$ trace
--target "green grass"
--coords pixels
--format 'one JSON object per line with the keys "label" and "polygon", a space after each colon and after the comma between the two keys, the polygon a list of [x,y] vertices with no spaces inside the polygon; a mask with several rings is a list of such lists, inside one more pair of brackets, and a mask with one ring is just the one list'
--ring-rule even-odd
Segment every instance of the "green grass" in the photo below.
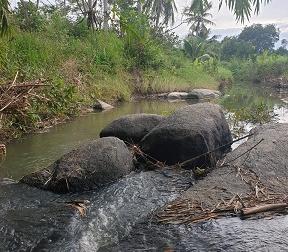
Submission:
{"label": "green grass", "polygon": [[288,56],[283,56],[275,54],[264,53],[259,55],[254,59],[243,60],[241,59],[234,59],[228,62],[224,62],[223,65],[226,69],[228,69],[233,73],[233,77],[237,80],[246,81],[256,81],[263,82],[271,80],[275,78],[281,77],[285,77],[288,72]]}
{"label": "green grass", "polygon": [[[219,72],[212,72],[207,70],[207,65],[193,62],[186,58],[180,49],[167,48],[156,41],[150,40],[140,45],[142,53],[138,55],[127,51],[127,41],[112,32],[102,32],[88,33],[80,38],[61,32],[57,32],[49,26],[45,32],[35,32],[31,33],[18,31],[11,39],[0,39],[0,85],[10,82],[18,72],[18,82],[32,81],[40,78],[48,80],[49,87],[40,90],[40,96],[45,96],[49,101],[36,98],[30,100],[31,105],[25,116],[15,115],[6,117],[3,128],[15,127],[22,132],[28,132],[44,124],[48,120],[70,117],[77,114],[82,107],[92,105],[96,99],[101,99],[107,102],[124,101],[130,100],[133,95],[139,93],[144,94],[177,91],[188,91],[194,88],[203,88],[218,89],[219,74],[224,78],[231,77],[221,68]],[[135,46],[137,52],[137,42]]]}
{"label": "green grass", "polygon": [[145,94],[148,93],[160,93],[176,91],[190,91],[196,88],[205,88],[217,90],[219,85],[219,84],[213,76],[208,74],[202,67],[191,64],[172,71],[165,70],[157,72],[153,71],[147,72],[144,75],[144,81],[141,87],[141,93]]}

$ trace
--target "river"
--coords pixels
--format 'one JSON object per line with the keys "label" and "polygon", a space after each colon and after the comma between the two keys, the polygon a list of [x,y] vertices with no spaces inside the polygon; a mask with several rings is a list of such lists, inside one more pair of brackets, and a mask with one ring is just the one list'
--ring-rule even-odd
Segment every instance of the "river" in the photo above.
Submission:
{"label": "river", "polygon": [[[106,112],[87,114],[69,122],[49,129],[45,132],[28,135],[7,145],[7,158],[0,166],[0,201],[2,210],[0,214],[0,251],[179,251],[286,251],[288,244],[286,233],[288,226],[288,217],[280,216],[269,219],[241,220],[237,218],[225,218],[200,224],[188,225],[157,225],[149,221],[154,210],[177,197],[195,181],[185,172],[177,172],[171,171],[134,173],[112,185],[99,191],[82,194],[60,196],[23,185],[15,184],[4,178],[10,178],[16,180],[29,173],[45,167],[70,150],[93,139],[97,138],[102,128],[114,119],[122,115],[134,113],[154,113],[166,115],[180,107],[187,105],[186,101],[172,102],[157,100],[143,100],[120,104],[117,108]],[[256,103],[264,102],[270,106],[276,115],[275,120],[281,123],[288,122],[288,93],[263,86],[239,83],[226,92],[225,96],[220,102],[226,110],[227,116],[232,109],[251,106]],[[81,218],[67,210],[66,202],[72,199],[88,199],[91,203],[88,208],[87,217]],[[245,132],[256,125],[251,124],[245,124]]]}

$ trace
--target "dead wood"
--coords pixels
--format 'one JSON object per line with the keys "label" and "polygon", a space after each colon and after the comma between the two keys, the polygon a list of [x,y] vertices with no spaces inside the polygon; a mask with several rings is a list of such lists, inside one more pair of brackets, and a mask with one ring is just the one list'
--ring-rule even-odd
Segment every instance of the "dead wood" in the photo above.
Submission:
{"label": "dead wood", "polygon": [[247,216],[249,215],[261,213],[271,211],[279,210],[283,210],[287,208],[288,206],[288,204],[286,203],[276,203],[274,204],[268,204],[260,206],[250,207],[252,208],[245,208],[241,210],[241,215],[243,216]]}

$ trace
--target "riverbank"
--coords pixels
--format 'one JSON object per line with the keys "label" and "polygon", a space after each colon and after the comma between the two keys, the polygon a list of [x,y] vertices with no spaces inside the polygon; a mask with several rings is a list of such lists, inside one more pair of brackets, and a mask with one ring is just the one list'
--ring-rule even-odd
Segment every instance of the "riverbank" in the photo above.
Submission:
{"label": "riverbank", "polygon": [[[0,66],[1,108],[0,142],[6,142],[23,134],[40,130],[71,119],[78,116],[95,103],[97,98],[109,103],[129,101],[136,96],[144,96],[156,93],[179,91],[189,91],[195,88],[205,88],[217,90],[220,82],[231,82],[233,78],[230,71],[220,66],[214,66],[214,62],[205,62],[191,61],[183,52],[180,47],[167,46],[153,37],[147,37],[144,44],[127,45],[127,38],[118,36],[112,32],[98,32],[85,34],[80,38],[64,30],[59,31],[55,40],[55,31],[48,30],[44,32],[19,32],[10,39],[0,38]],[[34,86],[33,90],[27,88],[21,98],[17,96],[24,90],[22,89],[17,93],[7,93],[8,100],[4,103],[3,95],[12,84],[14,89],[27,84]],[[130,51],[132,47],[140,53],[135,55]],[[38,87],[37,85],[44,80],[45,85]]]}

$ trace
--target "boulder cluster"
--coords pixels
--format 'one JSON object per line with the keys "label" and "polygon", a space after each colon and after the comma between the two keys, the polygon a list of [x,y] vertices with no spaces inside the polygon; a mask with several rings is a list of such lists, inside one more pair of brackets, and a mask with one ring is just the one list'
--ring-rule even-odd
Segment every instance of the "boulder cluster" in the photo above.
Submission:
{"label": "boulder cluster", "polygon": [[99,188],[111,183],[135,170],[135,158],[132,153],[131,147],[137,147],[143,153],[152,159],[164,163],[169,166],[181,163],[185,164],[182,168],[189,169],[213,167],[219,159],[230,150],[230,146],[232,139],[228,124],[225,118],[220,106],[210,103],[201,103],[193,105],[186,106],[176,111],[167,117],[151,114],[141,114],[127,115],[117,119],[105,127],[100,134],[100,138],[78,148],[65,155],[48,167],[42,170],[26,176],[22,178],[20,182],[42,189],[52,191],[58,193],[77,192]]}

